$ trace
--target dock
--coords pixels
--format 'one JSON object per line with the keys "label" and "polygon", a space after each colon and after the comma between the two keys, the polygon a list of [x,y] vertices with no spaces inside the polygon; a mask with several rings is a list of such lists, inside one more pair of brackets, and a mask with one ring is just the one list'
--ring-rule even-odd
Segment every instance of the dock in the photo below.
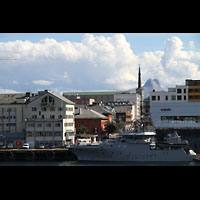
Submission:
{"label": "dock", "polygon": [[56,148],[54,149],[0,149],[0,161],[16,161],[20,160],[23,161],[28,160],[26,161],[39,160],[43,161],[46,160],[52,160],[50,161],[56,160],[60,160],[73,161],[77,160],[76,156],[72,153],[70,149],[64,148]]}

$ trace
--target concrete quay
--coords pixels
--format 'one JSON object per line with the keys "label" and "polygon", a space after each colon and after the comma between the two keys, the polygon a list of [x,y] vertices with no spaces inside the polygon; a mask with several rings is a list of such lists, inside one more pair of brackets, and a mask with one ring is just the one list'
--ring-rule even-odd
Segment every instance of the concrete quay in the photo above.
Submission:
{"label": "concrete quay", "polygon": [[77,160],[76,156],[68,149],[58,148],[60,149],[0,149],[0,161],[7,161],[16,160],[16,161],[20,160],[24,161],[25,160],[43,160],[41,161],[48,160],[61,160],[72,161]]}

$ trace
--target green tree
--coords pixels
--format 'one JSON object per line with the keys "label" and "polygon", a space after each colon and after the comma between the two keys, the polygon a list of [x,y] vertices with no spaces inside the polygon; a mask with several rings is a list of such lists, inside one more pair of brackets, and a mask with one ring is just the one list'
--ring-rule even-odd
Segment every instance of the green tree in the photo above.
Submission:
{"label": "green tree", "polygon": [[81,127],[77,128],[77,133],[80,134],[85,134],[83,133],[87,134],[89,132],[88,128],[84,126],[79,126]]}
{"label": "green tree", "polygon": [[109,134],[111,134],[115,132],[117,128],[115,124],[111,122],[112,123],[108,122],[107,121],[105,128],[106,132]]}
{"label": "green tree", "polygon": [[116,126],[116,130],[120,132],[120,130],[121,132],[124,127],[124,125],[121,121],[120,123],[117,123]]}

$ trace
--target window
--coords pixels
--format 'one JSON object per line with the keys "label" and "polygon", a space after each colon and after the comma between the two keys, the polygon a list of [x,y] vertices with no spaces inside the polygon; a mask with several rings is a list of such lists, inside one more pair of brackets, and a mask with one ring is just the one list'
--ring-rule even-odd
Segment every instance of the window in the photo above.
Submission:
{"label": "window", "polygon": [[168,101],[168,96],[165,96],[165,100]]}
{"label": "window", "polygon": [[63,110],[62,107],[58,107],[58,111],[62,111]]}
{"label": "window", "polygon": [[177,89],[177,93],[180,93],[178,94],[182,93],[182,89]]}
{"label": "window", "polygon": [[69,126],[73,126],[73,123],[64,123],[64,124],[65,127]]}
{"label": "window", "polygon": [[182,100],[182,96],[178,95],[177,98],[177,100]]}
{"label": "window", "polygon": [[55,111],[55,107],[50,107],[50,111]]}
{"label": "window", "polygon": [[58,119],[62,119],[62,115],[58,115]]}
{"label": "window", "polygon": [[61,124],[59,123],[55,123],[55,127],[61,127]]}
{"label": "window", "polygon": [[172,95],[171,98],[171,100],[176,100],[176,96]]}
{"label": "window", "polygon": [[46,123],[46,127],[51,127],[51,123]]}
{"label": "window", "polygon": [[186,96],[184,94],[184,100],[186,100]]}
{"label": "window", "polygon": [[66,107],[66,111],[73,111],[73,107]]}
{"label": "window", "polygon": [[50,115],[50,119],[55,119],[55,115]]}
{"label": "window", "polygon": [[32,107],[32,111],[37,111],[37,108],[36,107]]}
{"label": "window", "polygon": [[32,119],[37,119],[37,115],[32,115]]}
{"label": "window", "polygon": [[46,111],[48,109],[46,107],[42,107],[42,111]]}
{"label": "window", "polygon": [[42,127],[42,123],[37,123],[37,127]]}
{"label": "window", "polygon": [[156,96],[152,96],[152,101],[156,100]]}
{"label": "window", "polygon": [[158,96],[158,100],[160,100],[160,96]]}
{"label": "window", "polygon": [[186,89],[184,89],[184,93],[186,93]]}
{"label": "window", "polygon": [[73,119],[74,116],[72,115],[66,115],[66,118],[71,119]]}

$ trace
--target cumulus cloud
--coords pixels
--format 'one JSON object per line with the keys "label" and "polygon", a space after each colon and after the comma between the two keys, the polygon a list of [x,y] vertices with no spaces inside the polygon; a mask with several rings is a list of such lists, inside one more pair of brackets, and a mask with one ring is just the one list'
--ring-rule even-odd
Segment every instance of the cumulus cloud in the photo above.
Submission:
{"label": "cumulus cloud", "polygon": [[[59,42],[54,39],[48,38],[42,40],[38,42],[24,41],[0,42],[1,57],[7,57],[7,55],[16,58],[16,62],[1,61],[0,66],[1,71],[0,76],[0,83],[2,88],[11,88],[15,91],[35,91],[45,89],[55,90],[56,92],[63,91],[106,90],[124,90],[137,87],[138,64],[141,64],[142,76],[142,83],[151,78],[158,78],[163,86],[173,86],[176,84],[184,84],[184,80],[188,78],[199,79],[200,75],[199,67],[200,65],[200,53],[191,48],[191,51],[185,51],[183,42],[177,37],[172,37],[165,41],[164,51],[154,51],[144,52],[138,55],[133,52],[130,45],[123,34],[116,34],[111,37],[95,36],[92,34],[85,34],[80,42],[73,42],[67,41]],[[191,42],[190,47],[194,47],[194,43]]]}

